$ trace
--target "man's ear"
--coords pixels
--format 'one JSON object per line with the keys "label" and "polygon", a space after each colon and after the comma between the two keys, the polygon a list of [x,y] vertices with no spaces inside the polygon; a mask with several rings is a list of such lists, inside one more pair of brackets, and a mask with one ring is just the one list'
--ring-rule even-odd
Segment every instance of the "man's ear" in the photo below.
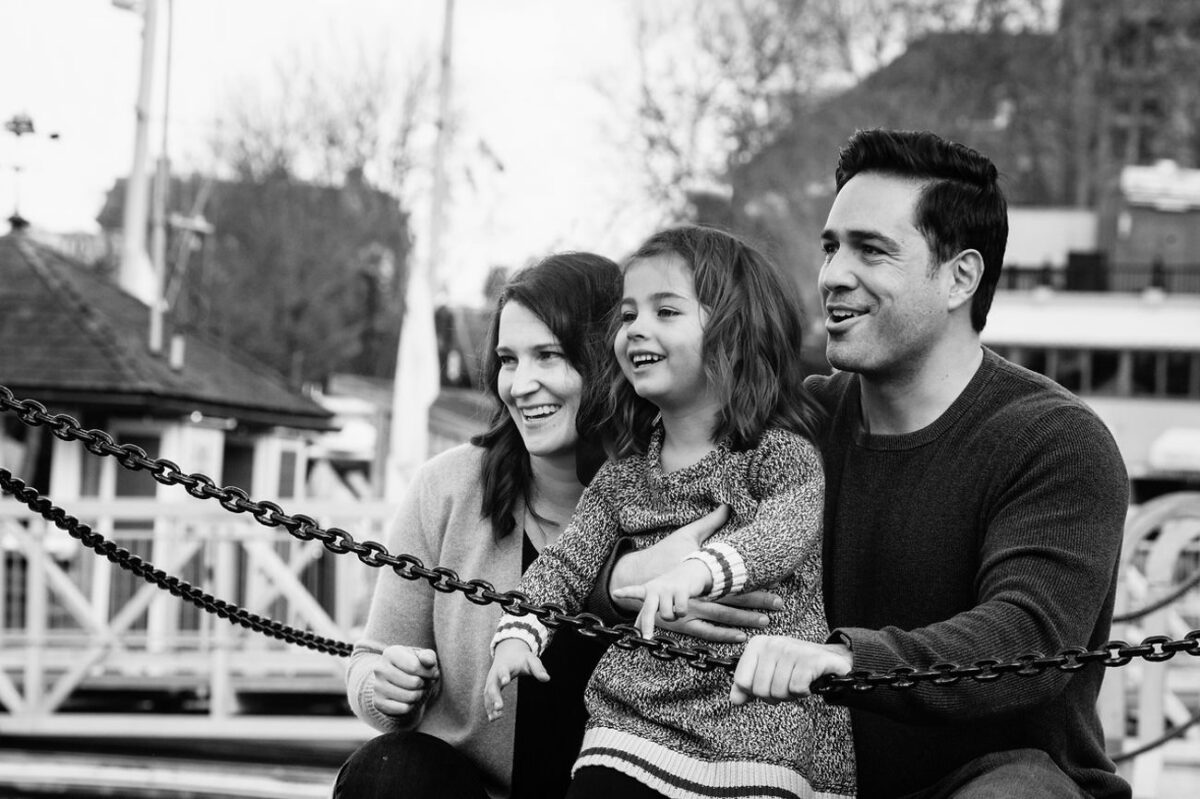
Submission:
{"label": "man's ear", "polygon": [[948,309],[953,311],[964,305],[970,304],[983,279],[984,267],[983,258],[977,250],[969,249],[958,253],[947,265],[950,271],[951,284],[948,299]]}

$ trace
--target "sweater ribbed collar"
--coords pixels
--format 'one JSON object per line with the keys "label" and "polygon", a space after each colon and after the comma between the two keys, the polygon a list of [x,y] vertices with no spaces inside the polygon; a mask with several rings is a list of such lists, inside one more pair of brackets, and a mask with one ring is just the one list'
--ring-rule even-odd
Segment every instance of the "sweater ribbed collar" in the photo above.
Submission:
{"label": "sweater ribbed collar", "polygon": [[911,433],[897,434],[871,434],[862,428],[861,377],[855,373],[848,398],[850,405],[850,417],[854,422],[854,445],[873,450],[905,450],[917,448],[935,441],[948,430],[953,427],[987,390],[988,385],[996,374],[1000,356],[984,346],[980,365],[967,385],[941,416],[925,427]]}

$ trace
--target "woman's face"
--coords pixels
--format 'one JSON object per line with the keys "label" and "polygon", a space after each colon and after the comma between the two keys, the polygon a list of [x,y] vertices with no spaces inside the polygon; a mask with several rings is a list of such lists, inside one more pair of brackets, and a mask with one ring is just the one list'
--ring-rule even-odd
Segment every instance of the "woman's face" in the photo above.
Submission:
{"label": "woman's face", "polygon": [[540,457],[573,456],[578,440],[576,422],[583,386],[582,377],[569,362],[556,336],[532,311],[517,302],[508,302],[501,311],[496,351],[500,364],[497,381],[498,394],[515,423],[531,456]]}

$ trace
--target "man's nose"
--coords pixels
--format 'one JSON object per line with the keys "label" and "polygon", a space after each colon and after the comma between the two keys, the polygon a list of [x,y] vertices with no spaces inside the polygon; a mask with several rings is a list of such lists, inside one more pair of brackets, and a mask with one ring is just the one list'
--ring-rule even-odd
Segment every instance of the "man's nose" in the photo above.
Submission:
{"label": "man's nose", "polygon": [[830,292],[840,289],[854,288],[854,278],[852,266],[852,259],[840,249],[826,258],[820,269],[819,278],[819,285],[823,291]]}

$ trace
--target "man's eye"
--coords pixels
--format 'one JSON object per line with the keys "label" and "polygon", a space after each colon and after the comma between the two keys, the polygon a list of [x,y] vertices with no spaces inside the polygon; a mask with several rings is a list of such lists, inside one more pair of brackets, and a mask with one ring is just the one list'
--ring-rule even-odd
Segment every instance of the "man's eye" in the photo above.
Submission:
{"label": "man's eye", "polygon": [[838,247],[836,243],[827,241],[822,243],[821,248],[822,252],[827,256],[830,256],[837,252]]}

